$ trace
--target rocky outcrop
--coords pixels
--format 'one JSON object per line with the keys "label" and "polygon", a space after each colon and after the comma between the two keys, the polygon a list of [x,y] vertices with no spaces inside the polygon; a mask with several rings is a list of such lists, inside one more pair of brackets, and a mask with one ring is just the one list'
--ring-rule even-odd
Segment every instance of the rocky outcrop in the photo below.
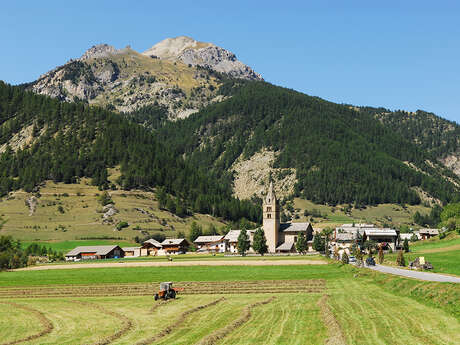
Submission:
{"label": "rocky outcrop", "polygon": [[93,58],[98,58],[107,57],[118,52],[114,47],[107,44],[99,44],[93,46],[84,53],[78,60],[80,61]]}
{"label": "rocky outcrop", "polygon": [[147,50],[143,54],[151,57],[176,61],[180,61],[187,65],[194,66],[199,66],[211,69],[218,72],[225,73],[235,78],[239,78],[251,80],[263,80],[262,76],[254,71],[248,66],[239,61],[234,53],[210,43],[199,42],[189,37],[183,36],[166,39]]}

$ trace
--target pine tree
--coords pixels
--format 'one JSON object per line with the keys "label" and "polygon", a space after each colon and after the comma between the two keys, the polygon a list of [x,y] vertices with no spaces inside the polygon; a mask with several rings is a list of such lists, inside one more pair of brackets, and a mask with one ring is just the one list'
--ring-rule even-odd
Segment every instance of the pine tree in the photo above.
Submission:
{"label": "pine tree", "polygon": [[259,228],[255,232],[253,240],[253,248],[255,251],[263,256],[268,251],[268,247],[266,241],[266,240],[263,229]]}
{"label": "pine tree", "polygon": [[405,238],[403,245],[404,252],[407,252],[405,253],[409,252],[409,243],[407,238]]}
{"label": "pine tree", "polygon": [[303,254],[308,251],[308,243],[306,238],[303,232],[301,232],[298,239],[297,240],[296,245],[296,249],[299,253]]}
{"label": "pine tree", "polygon": [[202,235],[202,227],[195,222],[192,222],[190,229],[190,231],[189,238],[191,242],[195,241],[198,237]]}
{"label": "pine tree", "polygon": [[325,246],[324,241],[319,234],[316,234],[314,237],[313,242],[313,246],[312,244],[313,249],[319,252],[323,252]]}
{"label": "pine tree", "polygon": [[239,234],[238,239],[237,245],[238,253],[244,256],[246,252],[250,247],[250,242],[249,237],[246,230],[244,229],[242,229]]}

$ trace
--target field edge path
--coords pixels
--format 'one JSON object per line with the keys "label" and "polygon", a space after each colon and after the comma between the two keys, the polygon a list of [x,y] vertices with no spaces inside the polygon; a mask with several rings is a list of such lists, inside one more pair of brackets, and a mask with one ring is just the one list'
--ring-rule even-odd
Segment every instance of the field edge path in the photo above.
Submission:
{"label": "field edge path", "polygon": [[95,268],[128,267],[165,267],[188,266],[277,266],[300,265],[324,265],[329,263],[323,260],[309,260],[305,259],[285,260],[262,260],[201,260],[203,261],[196,260],[184,261],[144,262],[140,261],[132,262],[127,262],[91,263],[69,264],[61,264],[37,266],[32,266],[16,269],[13,271],[49,270],[68,269]]}

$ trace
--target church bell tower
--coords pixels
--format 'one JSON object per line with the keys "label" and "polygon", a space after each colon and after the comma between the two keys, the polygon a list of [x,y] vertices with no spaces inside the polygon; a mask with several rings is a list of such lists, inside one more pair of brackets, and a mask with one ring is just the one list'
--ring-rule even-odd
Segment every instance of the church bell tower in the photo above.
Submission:
{"label": "church bell tower", "polygon": [[273,183],[271,182],[266,196],[263,203],[263,228],[267,243],[269,253],[275,253],[275,250],[278,244],[280,223],[280,207],[273,188]]}

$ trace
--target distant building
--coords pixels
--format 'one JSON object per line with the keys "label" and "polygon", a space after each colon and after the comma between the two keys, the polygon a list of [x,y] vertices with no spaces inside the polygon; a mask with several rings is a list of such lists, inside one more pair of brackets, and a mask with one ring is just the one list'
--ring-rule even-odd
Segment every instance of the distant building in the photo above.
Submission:
{"label": "distant building", "polygon": [[150,239],[145,241],[144,241],[140,249],[140,256],[152,256],[161,255],[162,245],[162,244],[154,239]]}
{"label": "distant building", "polygon": [[142,247],[124,247],[122,248],[125,257],[138,257],[140,256],[141,248]]}
{"label": "distant building", "polygon": [[162,249],[163,250],[165,254],[183,254],[187,252],[189,247],[189,243],[186,239],[180,238],[182,239],[166,239],[161,243]]}
{"label": "distant building", "polygon": [[[238,244],[238,238],[241,232],[241,230],[231,230],[225,235],[224,239],[226,246],[226,252],[234,253],[238,253],[237,242]],[[255,234],[255,230],[246,230],[250,241],[250,248],[247,253],[253,253],[254,251],[252,247],[254,232]]]}
{"label": "distant building", "polygon": [[197,247],[197,251],[199,252],[203,252],[222,253],[226,251],[226,242],[223,235],[217,235],[213,236],[199,236],[194,242],[194,243]]}
{"label": "distant building", "polygon": [[103,245],[101,246],[80,246],[75,248],[69,252],[65,255],[66,261],[76,261],[83,260],[100,259],[119,258],[124,257],[124,251],[117,245]]}
{"label": "distant building", "polygon": [[379,228],[372,224],[367,224],[360,223],[356,224],[344,224],[336,228],[334,232],[334,236],[331,242],[331,251],[336,247],[340,250],[344,250],[348,252],[352,245],[357,242],[364,242],[368,240],[376,242],[382,245],[384,249],[389,249],[396,250],[399,244],[398,237],[399,234],[397,230],[386,228]]}
{"label": "distant building", "polygon": [[263,228],[267,243],[269,253],[284,252],[296,252],[295,245],[296,241],[302,232],[306,237],[307,241],[311,241],[313,238],[313,229],[310,223],[280,223],[280,206],[274,191],[272,182],[263,203]]}
{"label": "distant building", "polygon": [[419,232],[420,239],[423,240],[428,239],[434,236],[438,236],[439,234],[439,230],[437,229],[431,229],[425,228],[427,229],[420,229]]}

